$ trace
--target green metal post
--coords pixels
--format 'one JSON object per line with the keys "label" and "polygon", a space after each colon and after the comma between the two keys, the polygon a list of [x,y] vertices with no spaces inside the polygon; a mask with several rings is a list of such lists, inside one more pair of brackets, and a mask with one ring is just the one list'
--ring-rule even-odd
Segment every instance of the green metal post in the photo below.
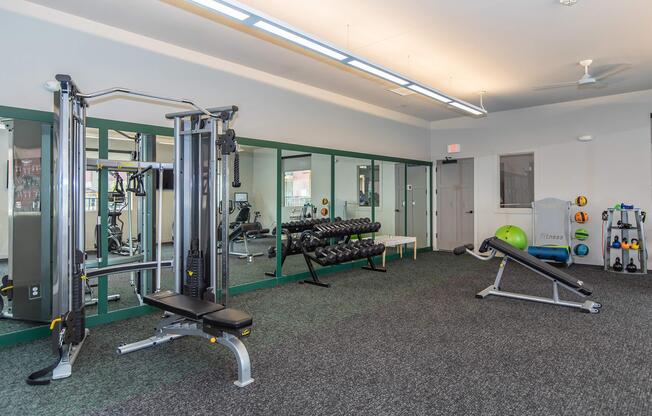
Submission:
{"label": "green metal post", "polygon": [[334,213],[335,207],[335,155],[331,154],[330,157],[331,158],[330,163],[330,195],[329,204],[330,218],[332,222],[335,217],[335,211]]}
{"label": "green metal post", "polygon": [[[108,265],[108,173],[108,169],[102,168],[98,173],[99,214],[101,223],[100,232],[100,238],[102,250],[100,254],[101,258],[99,266],[104,267]],[[100,315],[108,313],[108,276],[100,276],[98,279],[98,314]],[[99,129],[98,157],[108,159],[108,129],[103,127]]]}
{"label": "green metal post", "polygon": [[282,151],[279,147],[276,151],[276,174],[277,172],[276,181],[276,223],[276,279],[281,278],[283,274],[282,269],[282,255],[281,251],[282,237],[281,227],[282,219],[283,193],[283,183],[282,160]]}

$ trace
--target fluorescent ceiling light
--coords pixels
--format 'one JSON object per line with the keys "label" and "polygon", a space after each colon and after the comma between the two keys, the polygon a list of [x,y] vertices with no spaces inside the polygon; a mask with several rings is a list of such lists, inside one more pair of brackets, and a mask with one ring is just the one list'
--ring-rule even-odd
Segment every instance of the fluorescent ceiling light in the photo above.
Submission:
{"label": "fluorescent ceiling light", "polygon": [[276,26],[262,20],[260,20],[254,24],[254,26],[273,34],[274,34],[292,42],[308,48],[337,60],[341,61],[349,57],[332,49],[329,49],[317,43]]}
{"label": "fluorescent ceiling light", "polygon": [[380,66],[357,57],[343,49],[320,40],[309,33],[305,33],[283,22],[268,16],[248,6],[242,4],[235,0],[185,0],[238,20],[247,27],[254,27],[298,45],[331,58],[341,63],[345,63],[367,73],[443,103],[448,104],[471,115],[479,116],[488,114],[485,110],[470,104],[463,104],[452,97],[450,98],[434,89],[414,81],[388,69],[380,69]]}
{"label": "fluorescent ceiling light", "polygon": [[483,113],[483,112],[469,106],[462,104],[458,102],[451,102],[450,105],[457,108],[472,114],[475,115],[482,115],[486,113]]}
{"label": "fluorescent ceiling light", "polygon": [[413,84],[407,87],[407,88],[434,99],[444,103],[450,103],[452,100],[446,97],[436,93],[428,89],[422,87],[418,85]]}
{"label": "fluorescent ceiling light", "polygon": [[409,84],[409,82],[403,79],[391,74],[376,68],[364,63],[357,60],[352,60],[346,63],[364,71],[385,79],[395,83],[403,86]]}
{"label": "fluorescent ceiling light", "polygon": [[243,21],[250,17],[249,15],[240,11],[236,9],[217,2],[213,0],[189,0],[195,3],[219,12],[223,14],[227,15],[240,21]]}

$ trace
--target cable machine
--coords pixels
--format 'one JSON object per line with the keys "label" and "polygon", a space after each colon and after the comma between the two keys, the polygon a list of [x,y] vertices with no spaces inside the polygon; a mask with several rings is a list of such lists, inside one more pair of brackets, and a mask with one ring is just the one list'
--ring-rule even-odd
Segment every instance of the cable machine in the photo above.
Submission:
{"label": "cable machine", "polygon": [[[47,384],[50,380],[41,379],[52,372],[52,379],[66,378],[72,374],[72,366],[88,334],[85,321],[84,282],[88,278],[132,271],[156,270],[153,294],[143,295],[143,302],[165,311],[153,337],[143,341],[120,346],[117,353],[122,354],[153,346],[184,336],[197,336],[225,346],[234,353],[238,366],[238,379],[235,384],[242,387],[252,382],[248,351],[239,338],[249,335],[252,319],[247,313],[228,308],[229,256],[227,250],[222,251],[219,269],[217,251],[218,240],[217,225],[218,187],[221,201],[229,201],[229,156],[237,151],[235,133],[229,126],[239,108],[235,106],[205,109],[191,101],[157,96],[120,88],[114,88],[89,94],[81,93],[69,75],[58,74],[56,78],[54,108],[53,161],[53,319],[50,326],[59,358],[53,365],[31,374],[26,381],[30,384]],[[132,162],[132,166],[116,161],[100,160],[94,161],[106,167],[133,168],[137,173],[149,168],[158,170],[159,191],[157,205],[158,216],[155,260],[109,266],[90,270],[85,270],[85,132],[87,100],[117,93],[191,105],[196,111],[169,114],[165,117],[174,120],[175,150],[174,164],[147,162]],[[163,261],[161,236],[163,173],[167,168],[174,171],[174,257],[172,261]],[[161,276],[163,267],[173,267],[175,280],[174,290],[161,290]],[[221,238],[222,247],[228,246],[228,228],[223,226]],[[239,187],[239,170],[235,163],[233,187]],[[217,180],[218,151],[220,155],[220,184]],[[222,221],[228,224],[228,210],[223,210]]]}

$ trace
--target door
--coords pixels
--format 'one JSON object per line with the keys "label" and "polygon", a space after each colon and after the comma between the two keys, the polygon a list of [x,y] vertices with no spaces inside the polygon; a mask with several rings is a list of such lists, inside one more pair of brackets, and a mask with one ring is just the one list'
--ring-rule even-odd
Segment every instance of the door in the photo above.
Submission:
{"label": "door", "polygon": [[474,242],[474,203],[473,187],[474,164],[472,158],[449,161],[438,161],[436,173],[437,179],[437,247],[441,250],[451,250],[458,246]]}

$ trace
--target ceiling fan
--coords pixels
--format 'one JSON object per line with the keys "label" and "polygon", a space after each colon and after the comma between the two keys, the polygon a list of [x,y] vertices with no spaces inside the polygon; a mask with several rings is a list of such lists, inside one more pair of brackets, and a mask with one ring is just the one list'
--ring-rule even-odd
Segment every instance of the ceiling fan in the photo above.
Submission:
{"label": "ceiling fan", "polygon": [[606,86],[606,84],[603,80],[608,77],[612,76],[631,67],[631,64],[617,64],[609,66],[609,68],[598,74],[593,74],[589,73],[589,68],[593,61],[592,59],[586,59],[579,62],[580,65],[584,67],[584,74],[578,81],[571,81],[552,84],[532,88],[535,90],[542,90],[566,87],[575,86],[579,88],[602,88]]}

